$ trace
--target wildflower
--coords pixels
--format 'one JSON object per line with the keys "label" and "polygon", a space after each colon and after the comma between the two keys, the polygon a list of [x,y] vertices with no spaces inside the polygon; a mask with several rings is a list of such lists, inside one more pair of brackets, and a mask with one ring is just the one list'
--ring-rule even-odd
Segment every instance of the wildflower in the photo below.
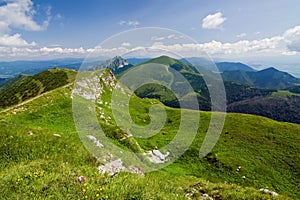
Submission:
{"label": "wildflower", "polygon": [[79,176],[77,179],[77,181],[81,182],[79,183],[85,182],[85,178],[83,176]]}

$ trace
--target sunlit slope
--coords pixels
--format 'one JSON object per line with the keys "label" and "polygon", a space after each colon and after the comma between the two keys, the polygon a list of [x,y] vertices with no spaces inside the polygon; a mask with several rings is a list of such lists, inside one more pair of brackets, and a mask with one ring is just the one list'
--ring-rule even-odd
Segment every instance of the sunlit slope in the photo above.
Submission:
{"label": "sunlit slope", "polygon": [[32,76],[27,77],[21,76],[18,78],[12,80],[12,82],[8,82],[6,87],[5,83],[3,86],[5,88],[2,92],[0,89],[0,108],[4,108],[12,106],[39,95],[46,92],[65,85],[70,83],[74,81],[76,75],[76,71],[72,70],[56,68],[53,68]]}
{"label": "sunlit slope", "polygon": [[[59,199],[89,198],[96,199],[164,199],[187,199],[188,194],[193,193],[191,198],[198,199],[204,193],[216,199],[268,199],[273,197],[262,193],[258,189],[267,187],[281,195],[275,199],[296,199],[299,195],[299,138],[300,126],[295,124],[277,122],[266,118],[241,114],[227,114],[225,126],[218,143],[210,154],[201,160],[198,156],[199,150],[208,127],[210,118],[210,112],[200,112],[200,127],[193,143],[187,152],[177,161],[161,171],[146,173],[145,177],[121,172],[113,177],[103,176],[97,172],[97,167],[102,163],[92,157],[82,144],[77,134],[73,120],[71,92],[72,85],[56,89],[30,102],[0,114],[0,167],[0,175],[1,199],[30,199],[37,198],[48,199],[52,198]],[[166,145],[176,134],[180,119],[180,110],[166,107],[167,119],[163,129],[154,136],[146,139],[132,137],[127,143],[122,138],[126,133],[119,128],[114,120],[109,103],[111,96],[110,86],[104,85],[103,89],[102,104],[96,105],[106,114],[104,119],[99,118],[99,122],[105,131],[107,136],[122,148],[134,151],[145,151]],[[133,96],[130,102],[130,111],[133,123],[148,125],[150,119],[148,113],[150,106],[154,104],[164,105],[155,100],[143,99]],[[86,180],[86,185],[75,180],[80,176],[84,176]],[[137,141],[141,149],[135,149],[136,145],[133,141]],[[112,75],[106,70],[105,76]],[[242,166],[238,173],[238,166]]]}

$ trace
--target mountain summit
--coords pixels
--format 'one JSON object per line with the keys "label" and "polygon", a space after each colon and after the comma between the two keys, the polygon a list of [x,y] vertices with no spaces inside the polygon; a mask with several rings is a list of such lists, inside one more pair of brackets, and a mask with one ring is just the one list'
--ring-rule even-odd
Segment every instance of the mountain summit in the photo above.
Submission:
{"label": "mountain summit", "polygon": [[102,66],[102,67],[107,68],[108,68],[114,72],[114,73],[118,73],[127,69],[133,65],[130,64],[124,59],[120,56],[116,56],[111,59],[106,61]]}

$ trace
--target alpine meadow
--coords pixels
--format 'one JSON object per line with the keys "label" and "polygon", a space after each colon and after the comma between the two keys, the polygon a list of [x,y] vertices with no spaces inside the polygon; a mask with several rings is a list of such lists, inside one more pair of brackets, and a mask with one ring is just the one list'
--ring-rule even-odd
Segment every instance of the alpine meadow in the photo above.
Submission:
{"label": "alpine meadow", "polygon": [[239,2],[232,0],[215,2],[190,0],[173,2],[153,1],[95,1],[29,0],[2,0],[0,7],[0,199],[7,200],[15,199],[26,200],[40,199],[137,200],[175,200],[179,199],[204,200],[265,200],[269,199],[288,200],[300,199],[300,24],[299,4],[298,0],[284,1],[263,1]]}

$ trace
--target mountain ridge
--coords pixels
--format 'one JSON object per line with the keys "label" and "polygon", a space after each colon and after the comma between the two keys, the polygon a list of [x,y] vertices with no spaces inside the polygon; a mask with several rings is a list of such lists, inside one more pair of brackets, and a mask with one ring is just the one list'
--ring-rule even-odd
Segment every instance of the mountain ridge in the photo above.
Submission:
{"label": "mountain ridge", "polygon": [[3,85],[0,89],[3,88],[5,89],[0,91],[0,107],[4,108],[18,104],[24,101],[37,96],[43,93],[65,85],[74,81],[77,74],[75,70],[62,69],[58,68],[54,68],[42,72],[32,76],[19,76],[7,83]]}
{"label": "mountain ridge", "polygon": [[300,79],[293,76],[286,72],[283,72],[276,69],[273,67],[269,68],[254,72],[240,71],[229,71],[231,72],[224,71],[222,74],[223,79],[242,83],[256,87],[266,89],[277,89],[277,90],[290,88],[298,84],[300,84]]}
{"label": "mountain ridge", "polygon": [[255,70],[249,66],[240,62],[217,62],[216,65],[221,72],[228,71],[234,71],[239,70],[253,72],[257,70]]}
{"label": "mountain ridge", "polygon": [[[244,101],[253,99],[253,102],[257,102],[257,108],[262,107],[257,100],[261,96],[261,102],[268,102],[272,104],[275,102],[272,102],[266,101],[264,97],[270,96],[277,91],[276,90],[268,89],[261,89],[254,87],[255,83],[248,74],[254,73],[267,74],[275,72],[275,76],[278,72],[281,78],[282,74],[288,78],[292,77],[288,73],[284,73],[274,68],[267,69],[256,72],[236,71],[225,72],[222,74],[230,73],[230,76],[236,81],[225,81],[224,83],[226,92],[228,111],[233,112],[239,112],[256,114],[272,118],[276,120],[293,122],[298,123],[299,121],[297,116],[287,107],[289,106],[293,107],[296,106],[297,101],[286,98],[285,99],[273,98],[273,101],[277,101],[281,102],[284,100],[285,104],[280,104],[282,109],[284,109],[284,105],[290,114],[296,118],[287,117],[289,116],[285,114],[286,118],[278,117],[272,108],[267,106],[263,106],[264,110],[263,109],[258,112],[257,110],[253,110],[254,106],[249,107],[250,105]],[[187,79],[197,94],[197,98],[199,105],[199,109],[209,111],[211,106],[210,103],[210,95],[203,77],[206,71],[199,73],[198,69],[187,63],[166,56],[162,56],[151,60],[147,60],[145,63],[141,63],[137,66],[151,63],[157,63],[166,65],[181,73],[185,79]],[[178,108],[180,107],[179,103],[179,99],[176,98],[171,91],[163,87],[151,84],[138,89],[134,92],[140,97],[145,98],[156,98],[168,106]],[[93,68],[108,68],[114,72],[118,77],[128,70],[135,66],[132,65],[124,59],[120,57],[115,57],[111,60],[108,60],[99,65],[95,65]],[[15,103],[10,103],[15,99],[14,94],[7,98],[7,94],[1,94],[8,88],[18,82],[23,82],[17,78],[0,87],[0,90],[1,107],[9,106],[23,101],[23,100],[16,101]],[[212,73],[208,71],[208,75],[213,77]],[[296,94],[290,91],[289,95]],[[265,82],[265,77],[261,79]],[[292,91],[297,90],[292,88],[291,88]],[[6,99],[4,104],[4,96]],[[187,98],[181,97],[184,99],[189,99]],[[280,90],[279,93],[283,94]]]}
{"label": "mountain ridge", "polygon": [[[225,79],[224,84],[226,92],[227,104],[228,108],[227,111],[232,112],[238,112],[255,114],[271,118],[277,120],[299,123],[298,119],[300,116],[291,109],[287,109],[286,113],[280,117],[276,113],[275,107],[270,107],[267,102],[274,104],[274,100],[270,101],[266,101],[267,97],[278,91],[274,89],[255,87],[255,81],[248,75],[253,73],[266,74],[273,73],[290,77],[287,73],[271,68],[261,71],[251,71],[249,72],[240,70],[236,71],[226,71],[222,73],[228,73],[233,81]],[[146,64],[157,63],[165,65],[174,69],[183,75],[184,78],[188,80],[197,95],[197,99],[199,104],[199,109],[209,111],[211,108],[209,91],[203,78],[203,74],[210,76],[213,80],[214,76],[211,72],[207,72],[206,69],[202,70],[198,67],[197,69],[188,64],[166,56],[162,56],[151,60],[149,60],[136,66],[137,67]],[[171,107],[180,108],[179,101],[181,99],[177,99],[171,91],[161,86],[153,84],[149,84],[138,88],[135,92],[136,95],[142,98],[154,98],[159,100],[166,105]],[[245,109],[242,109],[241,106],[248,107],[244,102],[247,100],[258,103],[253,106],[252,112]],[[286,104],[292,103],[291,107],[296,106],[298,101],[289,101],[289,99],[284,99]],[[260,112],[253,112],[254,107],[260,108]],[[115,75],[118,77],[123,75],[121,74],[126,73],[126,70],[121,73]],[[260,98],[266,104],[260,104],[258,99]],[[282,102],[282,98],[277,100]],[[294,117],[289,117],[288,115],[292,115]],[[281,106],[281,110],[285,108]],[[171,67],[175,65],[177,67]],[[200,69],[202,73],[199,73]]]}

